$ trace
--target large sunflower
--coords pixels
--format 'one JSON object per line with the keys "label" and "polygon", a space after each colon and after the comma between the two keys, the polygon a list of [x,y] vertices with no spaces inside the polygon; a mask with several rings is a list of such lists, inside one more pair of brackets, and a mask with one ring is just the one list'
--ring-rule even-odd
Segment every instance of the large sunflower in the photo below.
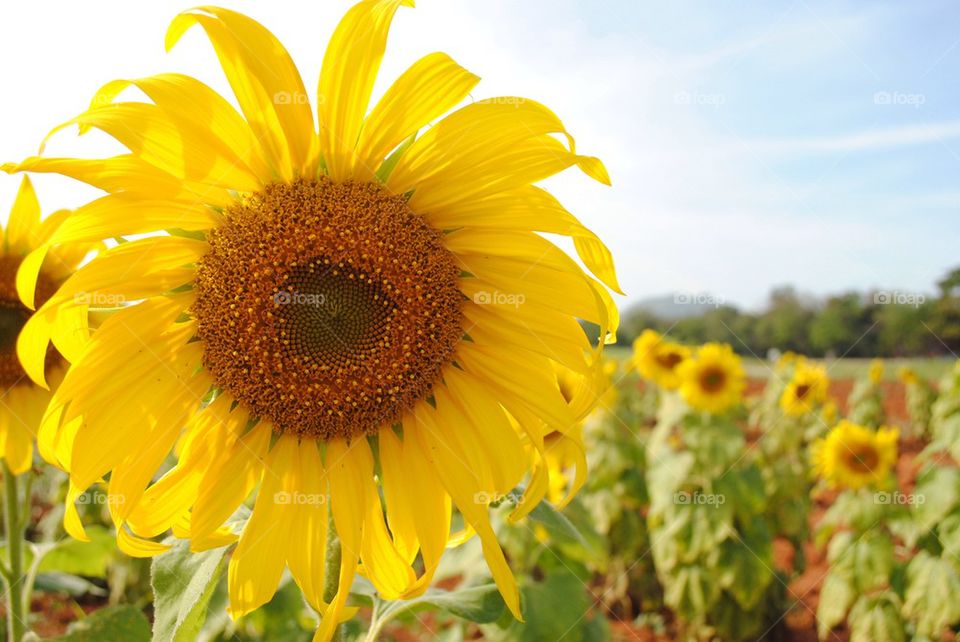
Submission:
{"label": "large sunflower", "polygon": [[842,419],[826,436],[813,443],[813,464],[815,472],[833,486],[842,488],[857,489],[867,486],[883,487],[889,479],[890,473],[897,459],[899,431],[895,428],[881,427],[875,431]]}
{"label": "large sunflower", "polygon": [[678,388],[681,382],[677,372],[677,367],[683,362],[690,357],[691,352],[689,348],[680,344],[666,340],[663,336],[651,329],[645,329],[635,341],[633,347],[633,362],[642,377],[654,382],[660,387],[670,390]]}
{"label": "large sunflower", "polygon": [[680,363],[677,368],[680,381],[680,394],[689,405],[698,410],[713,413],[720,413],[740,402],[745,383],[745,376],[740,357],[736,355],[728,344],[707,343],[697,349],[694,356]]}
{"label": "large sunflower", "polygon": [[[0,458],[13,474],[22,474],[31,468],[35,434],[51,396],[51,391],[32,382],[22,368],[16,350],[18,336],[33,312],[18,297],[16,286],[16,273],[24,257],[37,247],[43,245],[68,214],[65,210],[59,211],[41,221],[39,203],[29,179],[24,177],[11,211],[6,230],[0,229]],[[36,278],[35,296],[38,303],[43,303],[74,270],[91,248],[87,245],[59,248],[48,255]],[[38,356],[37,368],[46,370],[52,381],[59,381],[63,375],[63,362],[56,350],[51,349]],[[71,350],[71,342],[68,336],[66,341],[57,344],[61,350]],[[81,295],[77,312],[83,312]]]}
{"label": "large sunflower", "polygon": [[826,400],[829,382],[826,370],[823,366],[813,366],[804,362],[797,366],[791,379],[785,388],[779,400],[780,407],[788,416],[801,416],[811,411]]}
{"label": "large sunflower", "polygon": [[[71,473],[66,526],[73,536],[84,537],[73,500],[108,473],[109,504],[122,550],[145,557],[165,550],[155,539],[171,529],[198,550],[226,544],[238,536],[223,524],[259,485],[259,493],[229,566],[230,613],[238,617],[269,601],[286,566],[322,619],[317,639],[331,636],[358,569],[390,600],[424,592],[451,537],[451,503],[480,538],[490,569],[511,611],[520,618],[518,591],[490,524],[488,503],[526,481],[526,494],[511,516],[521,518],[548,491],[548,465],[531,465],[530,447],[543,457],[545,433],[575,433],[576,416],[560,393],[553,363],[587,375],[600,365],[600,345],[591,350],[577,319],[593,321],[610,337],[618,321],[607,287],[618,290],[612,259],[604,244],[535,182],[575,165],[602,184],[609,179],[600,160],[575,153],[573,140],[553,112],[531,100],[510,97],[473,102],[423,129],[466,98],[479,79],[442,53],[427,54],[401,75],[368,112],[370,98],[393,16],[404,0],[368,0],[353,7],[337,27],[323,60],[318,89],[319,132],[299,73],[282,45],[263,26],[238,13],[208,6],[178,15],[167,34],[168,49],[195,23],[205,29],[244,116],[200,81],[176,73],[111,82],[72,123],[101,129],[123,143],[131,153],[99,160],[33,157],[7,170],[63,173],[109,192],[81,208],[24,264],[18,284],[22,298],[32,299],[35,268],[48,248],[64,242],[167,231],[112,247],[78,272],[39,310],[20,345],[27,372],[40,383],[47,340],[63,331],[52,322],[80,290],[110,293],[134,303],[110,316],[91,336],[51,403],[40,433],[42,454]],[[322,595],[326,532],[334,526],[343,546],[336,596],[326,605]],[[569,236],[593,278],[537,231]],[[133,85],[153,102],[116,102],[121,91]],[[176,443],[177,465],[152,481]]]}

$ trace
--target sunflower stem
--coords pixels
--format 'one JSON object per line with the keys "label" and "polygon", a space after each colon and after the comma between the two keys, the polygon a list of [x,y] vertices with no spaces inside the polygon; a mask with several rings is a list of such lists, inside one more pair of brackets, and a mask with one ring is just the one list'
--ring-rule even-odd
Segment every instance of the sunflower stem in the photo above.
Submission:
{"label": "sunflower stem", "polygon": [[4,487],[4,520],[6,533],[8,558],[5,570],[9,572],[7,587],[8,638],[10,642],[21,642],[27,630],[27,606],[23,571],[24,561],[24,535],[25,525],[21,517],[18,479],[3,461]]}
{"label": "sunflower stem", "polygon": [[[328,521],[324,578],[323,601],[330,605],[335,597],[338,589],[342,555],[340,540],[337,534],[331,510]],[[330,642],[341,642],[341,628],[337,625]]]}

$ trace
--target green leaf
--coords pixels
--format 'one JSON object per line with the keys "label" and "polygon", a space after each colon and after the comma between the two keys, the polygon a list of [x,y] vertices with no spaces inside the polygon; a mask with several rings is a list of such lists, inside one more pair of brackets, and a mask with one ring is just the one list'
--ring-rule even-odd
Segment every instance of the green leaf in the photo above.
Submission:
{"label": "green leaf", "polygon": [[58,592],[65,593],[73,597],[78,597],[86,595],[104,596],[108,594],[106,590],[84,578],[61,572],[38,573],[33,587],[37,591]]}
{"label": "green leaf", "polygon": [[906,635],[898,607],[898,600],[895,595],[889,592],[885,592],[873,598],[861,597],[854,606],[849,617],[851,635],[850,642],[906,642]]}
{"label": "green leaf", "polygon": [[720,595],[719,585],[712,573],[697,565],[682,566],[673,574],[669,581],[665,583],[664,600],[679,616],[686,620],[692,620],[697,617],[706,615]]}
{"label": "green leaf", "polygon": [[915,624],[917,634],[937,639],[946,628],[960,622],[960,602],[957,598],[960,594],[960,576],[954,566],[944,559],[931,556],[922,550],[909,564],[907,570],[907,587],[903,609],[904,615]]}
{"label": "green leaf", "polygon": [[816,614],[816,618],[820,640],[826,639],[830,631],[845,620],[846,616],[856,597],[855,591],[850,581],[843,576],[830,572],[827,576],[822,586]]}
{"label": "green leaf", "polygon": [[405,611],[430,606],[440,609],[458,617],[476,623],[488,623],[493,622],[500,618],[506,607],[496,585],[492,584],[463,588],[452,591],[445,591],[437,589],[429,589],[423,596],[404,602],[395,602],[396,608],[401,608]]}
{"label": "green leaf", "polygon": [[725,497],[726,501],[732,505],[738,516],[747,519],[763,512],[766,504],[766,495],[763,479],[759,468],[753,465],[740,469],[731,469],[718,479],[715,486],[717,493]]}
{"label": "green leaf", "polygon": [[850,532],[839,533],[833,540],[828,550],[828,557],[831,567],[831,572],[851,581],[859,594],[865,593],[889,585],[894,565],[894,550],[892,541],[886,533],[878,530],[870,530],[858,536]]}
{"label": "green leaf", "polygon": [[918,478],[914,494],[917,500],[915,514],[918,523],[924,531],[931,529],[944,519],[953,510],[960,505],[960,470],[942,467],[931,467],[922,471]]}
{"label": "green leaf", "polygon": [[91,541],[84,542],[70,538],[62,540],[43,555],[39,565],[39,572],[61,572],[81,576],[105,578],[107,565],[112,559],[117,549],[115,537],[103,526],[93,525],[85,529]]}
{"label": "green leaf", "polygon": [[587,543],[583,536],[568,518],[560,512],[548,502],[542,500],[529,514],[529,519],[543,526],[551,538],[561,543],[572,543],[586,547]]}
{"label": "green leaf", "polygon": [[135,607],[127,605],[108,607],[94,612],[89,616],[70,625],[66,635],[54,639],[59,642],[102,642],[106,641],[139,642],[148,642],[150,638],[150,625],[144,615]]}
{"label": "green leaf", "polygon": [[728,590],[742,609],[751,609],[759,602],[775,575],[773,568],[771,537],[762,522],[758,522],[749,532],[745,532],[738,537],[732,537],[721,544],[715,570],[721,587]]}
{"label": "green leaf", "polygon": [[312,639],[316,624],[316,618],[306,602],[298,585],[289,577],[285,577],[269,602],[243,618],[245,622],[265,638],[281,640],[285,642],[307,642]]}
{"label": "green leaf", "polygon": [[958,571],[960,571],[960,514],[953,514],[938,525],[939,541],[943,547],[942,557],[953,562]]}
{"label": "green leaf", "polygon": [[194,640],[204,623],[208,604],[223,571],[227,546],[199,553],[190,553],[188,541],[177,541],[170,550],[154,558],[151,569],[151,582],[154,594],[154,619],[153,642],[189,642]]}
{"label": "green leaf", "polygon": [[[600,618],[591,617],[587,588],[575,575],[567,573],[548,574],[542,582],[529,583],[522,588],[524,623],[510,621],[505,630],[490,625],[483,627],[485,639],[509,642],[542,642],[547,640],[561,642],[581,642],[585,636],[597,634],[593,620]],[[600,639],[610,639],[606,636]]]}

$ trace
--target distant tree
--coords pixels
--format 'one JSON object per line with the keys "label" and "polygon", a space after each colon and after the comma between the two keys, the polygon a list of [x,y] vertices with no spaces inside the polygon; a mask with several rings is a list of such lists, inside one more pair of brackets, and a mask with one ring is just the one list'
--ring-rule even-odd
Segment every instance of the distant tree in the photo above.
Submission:
{"label": "distant tree", "polygon": [[876,322],[877,346],[877,353],[884,356],[908,356],[942,352],[944,349],[931,332],[936,303],[928,301],[917,305],[881,305],[874,308],[873,317]]}
{"label": "distant tree", "polygon": [[960,290],[960,266],[949,271],[937,284],[941,294],[941,299],[950,298],[956,298]]}
{"label": "distant tree", "polygon": [[950,271],[937,284],[940,291],[940,297],[934,304],[927,329],[934,337],[940,343],[953,353],[960,351],[960,266]]}
{"label": "distant tree", "polygon": [[808,327],[814,313],[801,299],[794,288],[790,286],[782,286],[774,289],[771,293],[767,310],[758,318],[756,328],[756,340],[759,354],[764,353],[771,348],[805,353],[809,353]]}
{"label": "distant tree", "polygon": [[809,343],[812,353],[819,356],[829,353],[838,355],[859,356],[871,356],[862,352],[866,347],[864,342],[872,324],[870,312],[865,308],[860,294],[853,292],[846,294],[830,297],[810,321],[809,330]]}
{"label": "distant tree", "polygon": [[[820,357],[828,353],[857,357],[918,355],[960,353],[960,266],[948,272],[937,284],[939,295],[935,301],[915,300],[911,302],[882,301],[871,295],[866,296],[853,292],[832,296],[821,302],[802,297],[793,287],[785,286],[772,289],[766,310],[756,315],[743,312],[733,306],[712,307],[700,315],[673,320],[663,319],[642,306],[624,311],[617,344],[629,346],[644,329],[651,328],[669,335],[671,339],[694,345],[709,341],[727,342],[742,354],[765,355],[769,349],[790,350]],[[596,338],[597,328],[585,323],[591,338]]]}
{"label": "distant tree", "polygon": [[618,345],[632,346],[633,341],[638,337],[643,330],[648,328],[663,332],[670,326],[656,315],[641,307],[626,310],[621,321],[621,326],[618,332]]}

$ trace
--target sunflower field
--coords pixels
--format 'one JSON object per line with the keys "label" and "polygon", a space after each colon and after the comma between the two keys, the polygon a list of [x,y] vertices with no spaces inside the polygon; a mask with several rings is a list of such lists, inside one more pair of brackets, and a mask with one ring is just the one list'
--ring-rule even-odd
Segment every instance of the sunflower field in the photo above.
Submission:
{"label": "sunflower field", "polygon": [[[629,346],[618,342],[620,282],[611,249],[541,183],[577,173],[597,191],[613,183],[604,162],[581,151],[557,114],[537,101],[513,96],[483,97],[480,78],[441,52],[425,54],[374,94],[392,20],[411,0],[361,0],[343,15],[327,45],[314,92],[279,39],[260,23],[230,8],[202,7],[176,14],[163,41],[168,51],[193,31],[211,45],[228,92],[186,73],[164,73],[111,80],[86,97],[87,109],[50,128],[47,138],[95,130],[125,150],[108,157],[47,155],[42,134],[39,154],[0,165],[20,182],[0,243],[0,458],[3,480],[0,636],[10,642],[236,642],[486,640],[510,642],[841,640],[860,642],[960,640],[960,365],[942,358],[921,372],[896,362],[859,363],[838,391],[837,360],[789,353],[761,360],[742,345],[713,341],[693,345],[646,327]],[[97,196],[52,213],[42,210],[35,175],[57,175],[88,185]]]}

